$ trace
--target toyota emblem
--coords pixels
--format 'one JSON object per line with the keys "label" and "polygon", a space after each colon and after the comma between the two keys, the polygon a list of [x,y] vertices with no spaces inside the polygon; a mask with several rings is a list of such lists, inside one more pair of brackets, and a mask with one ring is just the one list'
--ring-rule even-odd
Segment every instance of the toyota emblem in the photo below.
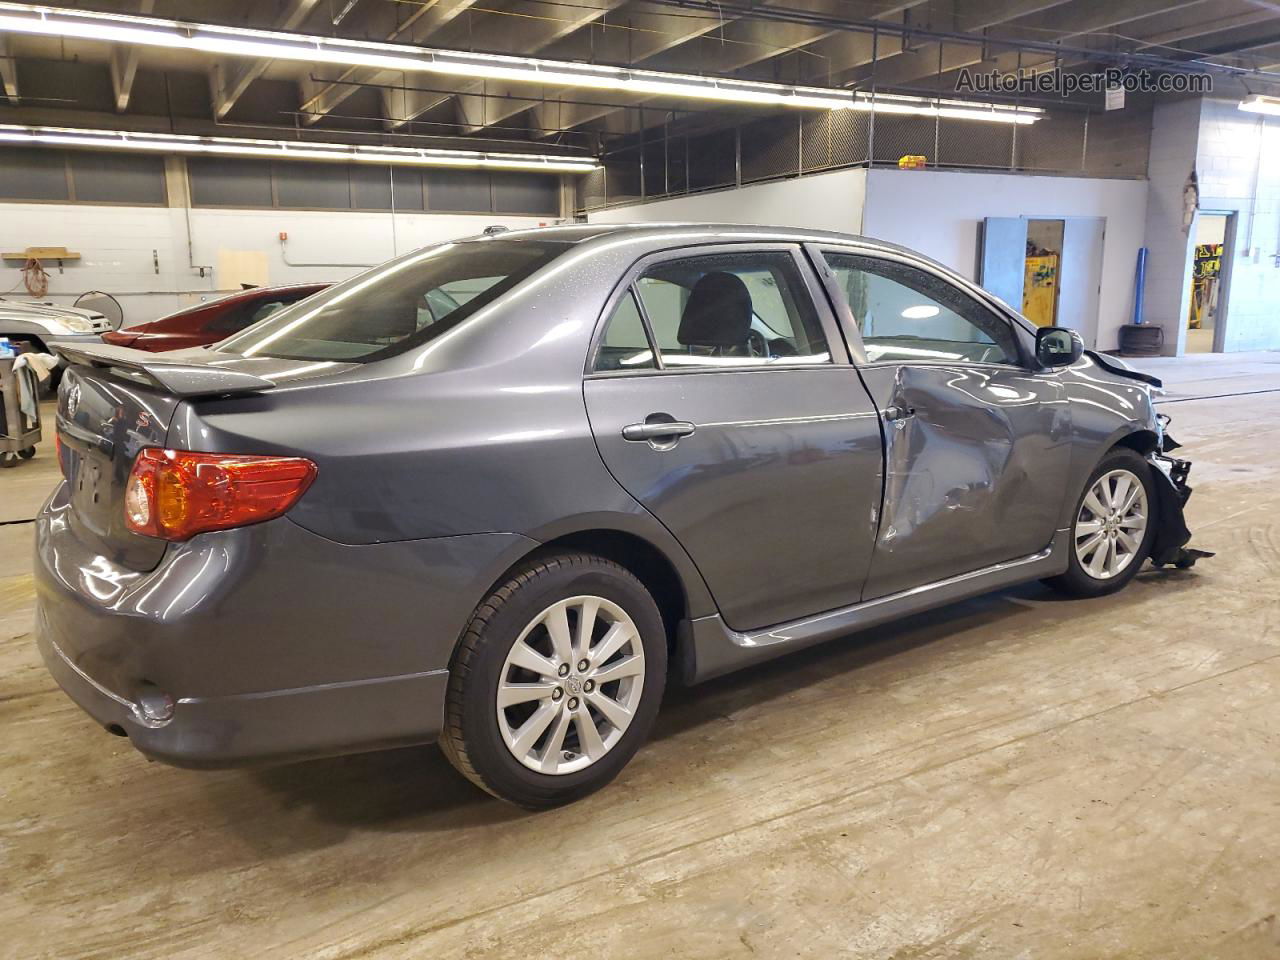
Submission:
{"label": "toyota emblem", "polygon": [[73,418],[78,408],[81,397],[81,385],[77,382],[73,382],[66,393],[66,415]]}

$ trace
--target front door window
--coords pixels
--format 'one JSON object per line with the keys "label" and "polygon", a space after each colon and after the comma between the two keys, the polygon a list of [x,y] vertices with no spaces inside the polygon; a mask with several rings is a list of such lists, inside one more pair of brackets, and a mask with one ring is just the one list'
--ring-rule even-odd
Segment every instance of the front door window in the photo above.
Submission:
{"label": "front door window", "polygon": [[845,296],[861,334],[868,362],[961,361],[1018,365],[1020,356],[1016,337],[1008,322],[948,282],[916,268],[891,261],[851,254],[825,253],[826,260]]}

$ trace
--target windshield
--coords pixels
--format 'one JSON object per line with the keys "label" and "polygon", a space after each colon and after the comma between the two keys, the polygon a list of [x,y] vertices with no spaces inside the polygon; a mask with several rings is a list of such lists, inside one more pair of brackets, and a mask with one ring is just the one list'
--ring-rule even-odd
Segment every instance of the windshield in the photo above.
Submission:
{"label": "windshield", "polygon": [[370,270],[298,303],[282,309],[218,345],[215,350],[243,355],[317,361],[339,360],[365,362],[380,359],[428,341],[460,323],[569,248],[567,243],[520,239],[487,239],[439,245],[420,250]]}

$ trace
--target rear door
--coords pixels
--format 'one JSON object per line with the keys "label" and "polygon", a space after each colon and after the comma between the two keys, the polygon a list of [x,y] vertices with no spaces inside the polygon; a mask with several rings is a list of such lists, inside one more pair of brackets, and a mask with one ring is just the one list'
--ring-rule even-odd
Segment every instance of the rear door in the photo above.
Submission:
{"label": "rear door", "polygon": [[881,435],[876,409],[853,368],[810,266],[794,245],[723,245],[663,254],[642,260],[612,297],[584,385],[587,409],[600,454],[616,479],[681,541],[702,573],[727,623],[738,630],[759,628],[858,602],[871,556],[881,485]]}
{"label": "rear door", "polygon": [[1050,546],[1061,511],[1070,457],[1070,409],[1058,371],[1038,371],[1031,358],[1031,337],[1007,318],[938,271],[909,258],[858,250],[823,248],[828,283],[852,329],[849,338],[864,355],[857,364],[885,422],[886,480],[876,546],[863,598],[872,599],[1036,553]]}

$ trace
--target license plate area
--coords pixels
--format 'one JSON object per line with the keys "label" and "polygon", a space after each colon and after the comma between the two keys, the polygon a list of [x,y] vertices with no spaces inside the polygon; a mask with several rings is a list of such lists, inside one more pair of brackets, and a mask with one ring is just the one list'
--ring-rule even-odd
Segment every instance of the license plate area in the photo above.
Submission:
{"label": "license plate area", "polygon": [[95,451],[76,450],[69,458],[68,482],[72,495],[73,510],[83,522],[97,533],[104,535],[107,531],[106,515],[110,508],[108,501],[111,469],[112,464]]}

